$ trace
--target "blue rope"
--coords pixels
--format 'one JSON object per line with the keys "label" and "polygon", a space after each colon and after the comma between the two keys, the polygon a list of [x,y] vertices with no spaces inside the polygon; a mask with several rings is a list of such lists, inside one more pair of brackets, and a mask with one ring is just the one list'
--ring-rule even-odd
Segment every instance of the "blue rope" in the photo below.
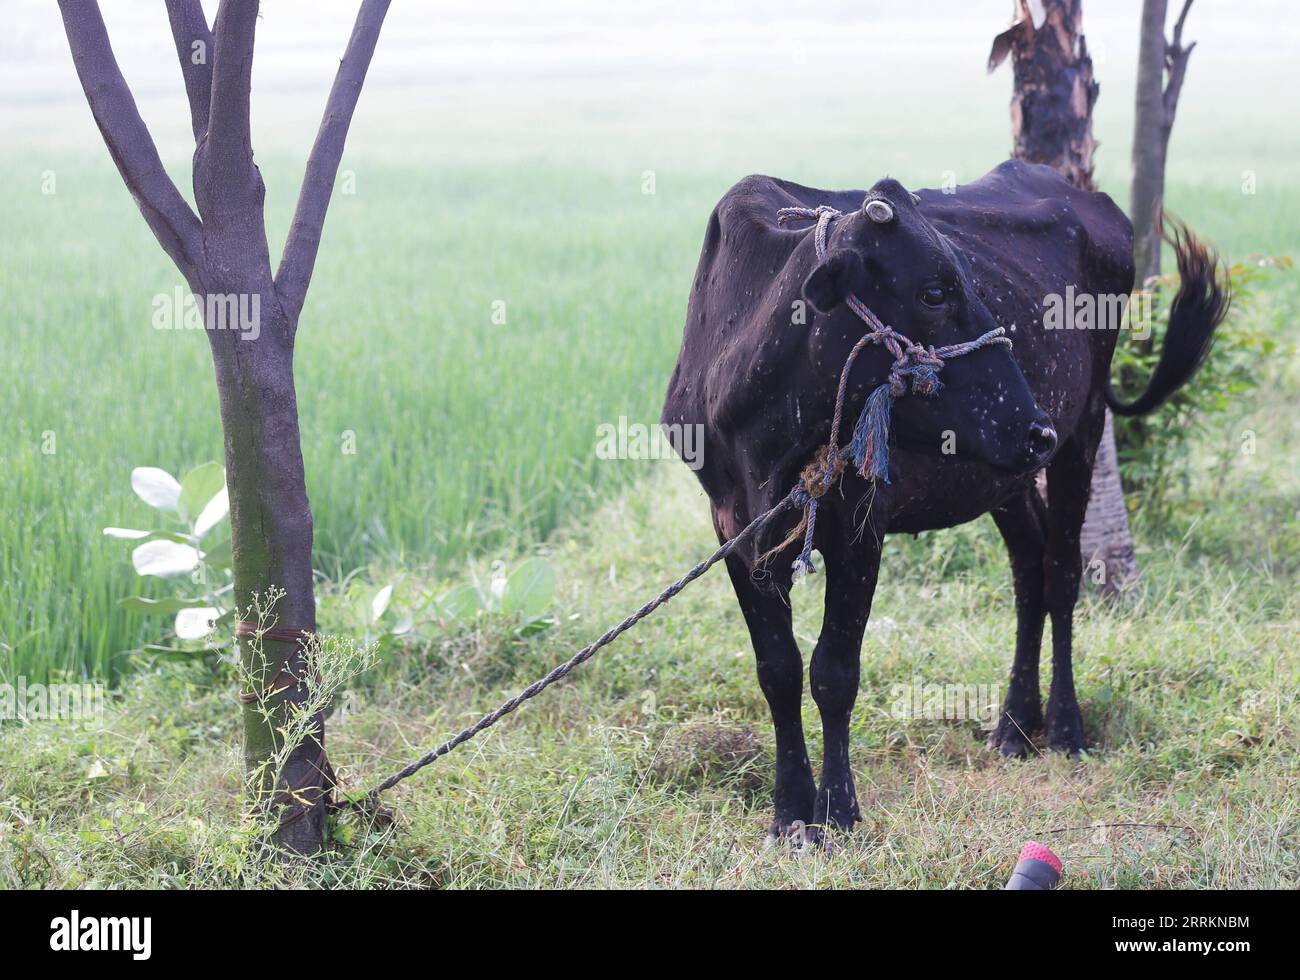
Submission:
{"label": "blue rope", "polygon": [[855,467],[866,479],[880,479],[888,484],[888,440],[893,396],[890,383],[886,382],[875,389],[868,398],[855,426],[849,452]]}

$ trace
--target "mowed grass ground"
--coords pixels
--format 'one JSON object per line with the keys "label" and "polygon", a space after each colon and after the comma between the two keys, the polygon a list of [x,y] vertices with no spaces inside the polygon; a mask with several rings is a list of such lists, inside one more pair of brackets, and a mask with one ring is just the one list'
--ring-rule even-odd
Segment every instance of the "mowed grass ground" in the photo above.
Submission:
{"label": "mowed grass ground", "polygon": [[[654,421],[676,351],[687,291],[710,206],[737,177],[763,171],[822,186],[863,186],[888,173],[918,187],[977,177],[1006,153],[1006,78],[958,87],[904,71],[898,61],[791,67],[760,85],[728,75],[404,92],[401,112],[369,91],[348,158],[358,193],[336,198],[299,339],[299,391],[326,617],[349,572],[378,584],[401,577],[396,603],[414,611],[475,562],[545,552],[560,573],[559,627],[523,644],[493,630],[443,636],[370,678],[331,723],[331,751],[353,787],[368,786],[597,635],[711,548],[706,504],[681,464],[597,460],[594,431],[601,422]],[[394,797],[402,818],[388,836],[340,829],[340,843],[302,882],[372,886],[793,885],[999,886],[1025,836],[1044,836],[1070,864],[1072,885],[1293,885],[1297,882],[1296,703],[1297,377],[1283,362],[1267,366],[1264,388],[1211,427],[1169,526],[1138,529],[1146,584],[1129,605],[1083,604],[1078,615],[1078,685],[1093,753],[1078,767],[1055,758],[1005,765],[982,749],[976,724],[898,720],[895,686],[916,683],[1002,684],[1015,621],[1004,554],[989,522],[891,544],[867,646],[852,749],[867,824],[828,858],[762,848],[771,778],[769,726],[740,619],[723,576],[709,580],[498,730],[419,775]],[[127,486],[131,466],[157,464],[175,472],[221,454],[211,373],[202,336],[154,331],[151,300],[178,283],[94,141],[6,149],[0,276],[8,337],[1,370],[0,675],[110,677],[119,691],[102,724],[6,726],[0,748],[0,886],[266,884],[240,820],[233,686],[193,666],[131,664],[122,652],[158,636],[157,627],[114,606],[138,587],[124,546],[99,537],[104,524],[141,525],[149,516]],[[1300,252],[1296,131],[1270,124],[1284,91],[1257,105],[1248,65],[1227,85],[1189,82],[1170,166],[1168,205],[1229,255]],[[307,142],[292,126],[258,136],[274,243],[281,239]],[[1117,85],[1099,105],[1100,183],[1124,200],[1128,123]],[[1251,314],[1293,341],[1297,284],[1275,277]],[[819,619],[815,582],[796,596],[801,642],[810,650]],[[1113,822],[1186,824],[1184,830],[1049,831]],[[1257,432],[1259,453],[1216,463],[1246,427]],[[816,759],[819,727],[810,701],[805,716]],[[184,145],[167,156],[184,187]],[[55,171],[58,193],[40,194],[44,171]],[[356,433],[356,455],[341,452],[344,432]]]}

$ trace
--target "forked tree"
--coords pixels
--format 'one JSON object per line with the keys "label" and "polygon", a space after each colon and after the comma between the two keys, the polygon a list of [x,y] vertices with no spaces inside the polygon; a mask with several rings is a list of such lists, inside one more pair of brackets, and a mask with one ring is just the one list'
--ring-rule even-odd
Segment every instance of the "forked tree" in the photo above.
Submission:
{"label": "forked tree", "polygon": [[206,318],[218,307],[208,297],[256,299],[260,317],[256,337],[205,320],[218,389],[231,517],[235,599],[239,610],[249,609],[255,596],[284,591],[275,608],[279,628],[260,637],[241,636],[241,655],[246,675],[260,680],[259,698],[246,698],[243,712],[245,760],[256,799],[271,800],[283,807],[274,842],[288,851],[311,855],[321,847],[332,774],[324,752],[324,718],[312,718],[309,736],[291,751],[277,773],[269,764],[280,749],[278,731],[307,696],[301,683],[302,635],[315,632],[315,608],[312,568],[313,523],[305,486],[293,368],[295,338],[349,126],[390,0],[363,0],[332,88],[308,162],[283,254],[273,272],[264,221],[264,184],[254,158],[250,132],[250,85],[259,3],[255,0],[223,0],[210,29],[199,0],[165,0],[188,101],[195,143],[192,170],[195,212],[169,176],[118,65],[96,0],[60,0],[62,19],[81,86],[114,163],[155,238],[183,276]]}

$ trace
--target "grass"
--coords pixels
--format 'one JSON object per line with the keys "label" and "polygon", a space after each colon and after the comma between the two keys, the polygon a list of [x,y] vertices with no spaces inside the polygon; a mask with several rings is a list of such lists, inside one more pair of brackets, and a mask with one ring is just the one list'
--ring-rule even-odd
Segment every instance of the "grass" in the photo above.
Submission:
{"label": "grass", "polygon": [[[823,186],[862,186],[888,173],[918,187],[974,178],[1006,154],[1005,79],[917,77],[885,53],[860,64],[822,68],[814,81],[798,63],[750,78],[741,67],[702,76],[629,75],[597,85],[570,80],[373,93],[343,168],[355,175],[355,195],[337,194],[299,337],[297,360],[304,451],[317,530],[316,566],[335,581],[375,563],[437,578],[459,572],[465,557],[524,548],[638,475],[635,467],[596,459],[596,426],[620,418],[653,422],[676,354],[689,286],[707,214],[722,191],[746,172],[772,172]],[[9,519],[0,530],[0,677],[93,677],[115,681],[132,662],[126,653],[158,638],[159,626],[115,605],[138,588],[124,544],[99,537],[103,525],[138,526],[151,515],[128,489],[131,467],[155,464],[176,473],[222,454],[208,352],[197,334],[152,329],[153,297],[173,292],[181,280],[151,239],[79,105],[66,105],[11,112],[12,131],[32,143],[0,150],[6,221],[24,233],[0,237],[0,292],[7,301],[5,384],[0,385],[0,491]],[[1296,137],[1268,125],[1262,109],[1201,77],[1202,90],[1189,87],[1170,165],[1168,204],[1229,254],[1300,252]],[[273,94],[259,102],[257,140],[273,246],[282,240],[311,133],[300,98]],[[1099,181],[1123,200],[1128,119],[1118,90],[1098,105]],[[174,102],[144,103],[180,187],[188,187],[185,115]],[[874,102],[861,126],[846,125],[843,108],[821,96],[826,87],[887,85],[895,92],[903,69],[912,79],[905,98]],[[1297,285],[1283,282],[1272,291],[1273,305],[1293,314]],[[1241,172],[1258,172],[1258,194],[1242,195]],[[922,110],[943,125],[916,126]],[[40,192],[49,171],[57,193]]]}
{"label": "grass", "polygon": [[[335,843],[321,863],[295,873],[258,867],[238,802],[239,762],[230,677],[217,682],[199,665],[172,665],[138,673],[126,683],[100,724],[29,724],[0,743],[0,887],[180,887],[291,884],[368,887],[1001,887],[1024,838],[1043,838],[1064,858],[1068,887],[1294,887],[1300,883],[1300,767],[1294,754],[1300,662],[1292,638],[1300,622],[1296,525],[1280,523],[1300,498],[1300,476],[1286,461],[1300,444],[1300,423],[1280,410],[1295,387],[1293,376],[1271,390],[1253,423],[1276,452],[1218,471],[1198,470],[1190,493],[1203,497],[1214,480],[1234,511],[1204,514],[1143,547],[1144,587],[1122,606],[1085,598],[1076,614],[1076,675],[1091,753],[1078,765],[1054,756],[1006,764],[984,748],[980,723],[897,718],[894,702],[915,683],[1002,686],[1009,663],[1015,616],[1005,555],[988,520],[945,533],[890,540],[863,658],[862,687],[851,730],[851,754],[866,821],[827,857],[763,845],[772,775],[770,730],[744,630],[724,576],[707,577],[561,685],[389,794],[400,815],[395,829],[374,833],[347,817],[334,828]],[[646,463],[645,483],[560,528],[540,549],[560,573],[556,628],[525,642],[500,623],[448,634],[425,622],[426,640],[389,652],[387,667],[363,679],[330,722],[331,755],[353,789],[368,787],[569,655],[712,546],[704,502],[685,467]],[[797,633],[808,651],[819,627],[819,597],[810,585],[795,593]],[[429,584],[408,577],[394,602],[418,612]],[[1242,526],[1275,526],[1278,535],[1242,548]],[[805,721],[814,760],[820,743],[816,710],[805,697]]]}

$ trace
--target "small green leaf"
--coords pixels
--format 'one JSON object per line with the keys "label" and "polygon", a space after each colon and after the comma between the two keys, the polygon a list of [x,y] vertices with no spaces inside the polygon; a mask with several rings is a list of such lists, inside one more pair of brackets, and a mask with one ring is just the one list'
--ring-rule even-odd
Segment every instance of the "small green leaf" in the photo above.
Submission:
{"label": "small green leaf", "polygon": [[184,518],[193,522],[203,510],[217,495],[225,485],[224,467],[215,462],[206,462],[192,469],[182,478],[178,500],[178,508]]}
{"label": "small green leaf", "polygon": [[468,623],[473,621],[484,607],[479,592],[473,585],[465,584],[451,590],[436,600],[434,604],[439,618],[461,623]]}
{"label": "small green leaf", "polygon": [[379,590],[373,598],[371,602],[371,621],[376,622],[381,618],[387,609],[391,600],[394,587],[392,584],[388,584]]}
{"label": "small green leaf", "polygon": [[551,608],[555,592],[555,574],[551,565],[543,559],[533,558],[522,563],[509,574],[501,601],[501,610],[508,615],[516,615],[525,623],[541,618]]}
{"label": "small green leaf", "polygon": [[171,541],[181,544],[190,544],[193,539],[188,535],[176,532],[155,529],[149,530],[143,530],[126,528],[106,527],[103,531],[104,536],[124,540],[140,540],[146,538]]}
{"label": "small green leaf", "polygon": [[154,508],[165,511],[176,511],[181,491],[181,486],[168,472],[156,467],[138,467],[132,470],[131,478],[132,488],[139,497]]}
{"label": "small green leaf", "polygon": [[102,529],[103,536],[125,540],[135,540],[147,538],[151,535],[150,531],[127,528],[113,527],[106,527]]}
{"label": "small green leaf", "polygon": [[233,560],[231,539],[228,538],[203,552],[203,562],[214,569],[226,569],[231,567]]}
{"label": "small green leaf", "polygon": [[152,644],[148,644],[142,648],[141,652],[169,660],[189,660],[205,656],[211,651],[204,648],[189,649]]}
{"label": "small green leaf", "polygon": [[174,630],[178,638],[185,640],[197,640],[206,637],[213,631],[215,621],[222,615],[220,610],[210,606],[182,608],[176,615]]}
{"label": "small green leaf", "polygon": [[229,502],[227,489],[224,485],[203,509],[195,520],[194,529],[195,536],[201,538],[228,516],[229,508]]}
{"label": "small green leaf", "polygon": [[199,562],[199,553],[193,546],[166,540],[150,540],[134,549],[132,556],[132,561],[138,575],[147,576],[168,577],[192,572]]}

